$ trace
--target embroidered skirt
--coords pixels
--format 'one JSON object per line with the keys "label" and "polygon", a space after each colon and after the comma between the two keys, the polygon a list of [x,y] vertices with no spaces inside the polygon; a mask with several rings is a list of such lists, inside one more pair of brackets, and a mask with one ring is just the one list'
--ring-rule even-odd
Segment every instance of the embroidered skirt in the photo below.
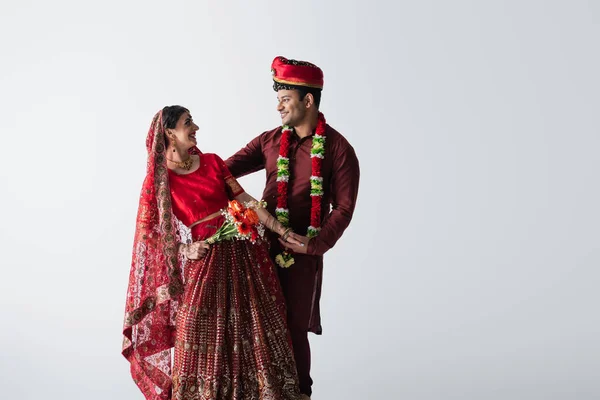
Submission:
{"label": "embroidered skirt", "polygon": [[247,241],[228,241],[212,245],[203,260],[188,261],[185,270],[185,292],[177,315],[172,398],[178,400],[232,399],[283,400],[300,398],[297,374],[290,339],[285,321],[285,304],[274,267],[264,244],[253,244]]}

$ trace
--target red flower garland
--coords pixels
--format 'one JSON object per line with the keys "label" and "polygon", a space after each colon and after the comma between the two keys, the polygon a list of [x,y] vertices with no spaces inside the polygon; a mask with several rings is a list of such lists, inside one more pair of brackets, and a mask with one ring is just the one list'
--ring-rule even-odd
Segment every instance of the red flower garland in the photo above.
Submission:
{"label": "red flower garland", "polygon": [[[289,225],[288,196],[288,183],[289,175],[284,176],[278,175],[278,184],[277,215],[280,222],[287,226]],[[321,214],[322,194],[319,195],[311,194],[311,210],[310,227],[309,231],[318,232],[321,226]],[[280,143],[280,149],[279,153],[280,157],[279,163],[283,158],[285,163],[289,163],[290,136],[293,130],[284,127]],[[315,155],[315,152],[311,151],[311,171],[312,178],[322,178],[322,156]],[[315,136],[321,136],[325,139],[326,125],[326,121],[323,114],[319,112],[318,120],[315,132]],[[289,174],[289,166],[286,164],[288,173]]]}

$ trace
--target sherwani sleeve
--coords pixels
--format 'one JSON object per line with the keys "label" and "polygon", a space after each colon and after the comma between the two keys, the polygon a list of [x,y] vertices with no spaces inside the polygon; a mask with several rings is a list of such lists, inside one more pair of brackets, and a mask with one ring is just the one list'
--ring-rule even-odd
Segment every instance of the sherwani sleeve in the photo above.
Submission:
{"label": "sherwani sleeve", "polygon": [[250,142],[243,148],[226,160],[225,163],[232,175],[236,178],[258,171],[264,168],[264,157],[262,151],[262,135],[257,137]]}
{"label": "sherwani sleeve", "polygon": [[348,226],[352,218],[355,207],[358,192],[360,172],[359,163],[354,150],[350,145],[337,156],[336,154],[330,186],[332,209],[328,216],[324,220],[319,235],[311,239],[308,245],[307,254],[320,256],[333,247]]}

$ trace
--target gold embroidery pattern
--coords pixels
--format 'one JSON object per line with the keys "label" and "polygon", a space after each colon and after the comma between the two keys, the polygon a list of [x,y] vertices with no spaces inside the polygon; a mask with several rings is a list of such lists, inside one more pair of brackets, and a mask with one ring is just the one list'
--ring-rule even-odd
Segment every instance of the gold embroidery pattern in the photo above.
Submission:
{"label": "gold embroidery pattern", "polygon": [[268,258],[265,246],[244,241],[233,241],[214,244],[204,260],[192,262],[181,307],[178,311],[175,346],[175,361],[173,371],[173,400],[237,399],[292,400],[300,398],[296,368],[284,318],[285,314],[284,301],[278,289],[278,283],[273,264]]}
{"label": "gold embroidery pattern", "polygon": [[224,179],[229,188],[233,197],[235,197],[240,194],[244,192],[244,190],[238,182],[233,176],[230,176]]}

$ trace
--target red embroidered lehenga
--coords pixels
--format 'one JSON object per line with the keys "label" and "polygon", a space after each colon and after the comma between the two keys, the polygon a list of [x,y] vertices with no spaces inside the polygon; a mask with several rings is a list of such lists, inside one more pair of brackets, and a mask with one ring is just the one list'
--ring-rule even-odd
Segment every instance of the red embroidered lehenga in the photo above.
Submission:
{"label": "red embroidered lehenga", "polygon": [[[149,155],[146,178],[143,185],[138,213],[125,316],[123,354],[130,362],[133,379],[148,400],[253,399],[300,399],[297,374],[285,319],[285,305],[275,270],[264,243],[253,244],[248,241],[230,241],[213,244],[201,261],[184,260],[178,254],[177,248],[180,238],[177,219],[187,226],[225,207],[229,199],[243,192],[220,158],[213,154],[201,154],[196,148],[192,151],[200,157],[200,169],[187,175],[177,175],[166,168],[164,133],[161,111],[154,117],[146,142]],[[224,220],[220,216],[194,226],[191,231],[193,240],[202,240],[213,234]],[[171,371],[171,349],[175,347],[174,365]]]}

